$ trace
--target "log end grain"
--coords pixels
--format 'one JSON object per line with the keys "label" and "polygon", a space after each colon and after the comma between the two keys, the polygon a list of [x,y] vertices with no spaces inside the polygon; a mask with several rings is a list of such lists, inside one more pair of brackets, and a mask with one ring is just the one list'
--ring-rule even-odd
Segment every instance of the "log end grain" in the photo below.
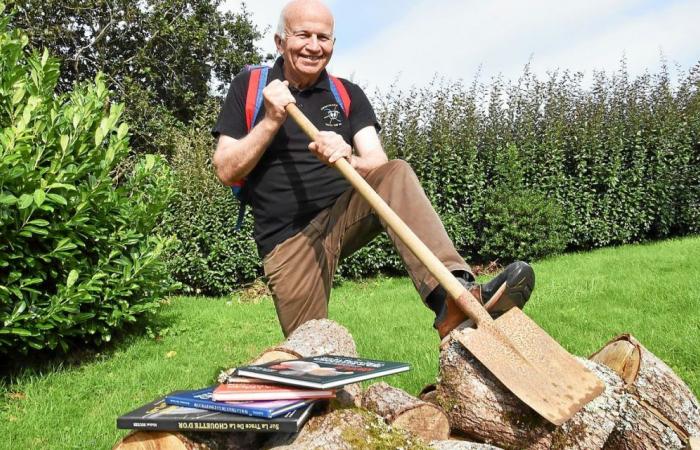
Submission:
{"label": "log end grain", "polygon": [[459,440],[449,439],[451,440],[437,440],[430,443],[431,448],[437,450],[502,450],[501,447],[497,447],[492,445]]}
{"label": "log end grain", "polygon": [[435,440],[443,440],[450,436],[450,427],[448,418],[442,410],[437,406],[429,403],[425,403],[414,407],[404,412],[395,419],[391,425],[395,427],[404,429],[412,433],[427,442]]}
{"label": "log end grain", "polygon": [[616,371],[625,381],[625,392],[629,399],[626,408],[622,410],[623,420],[617,431],[623,435],[620,439],[638,443],[645,438],[648,442],[659,442],[672,448],[678,448],[674,439],[668,438],[673,433],[682,441],[687,443],[690,436],[700,435],[700,404],[691,390],[674,372],[671,368],[645,347],[635,338],[628,334],[623,334],[613,339],[590,358],[605,365]]}

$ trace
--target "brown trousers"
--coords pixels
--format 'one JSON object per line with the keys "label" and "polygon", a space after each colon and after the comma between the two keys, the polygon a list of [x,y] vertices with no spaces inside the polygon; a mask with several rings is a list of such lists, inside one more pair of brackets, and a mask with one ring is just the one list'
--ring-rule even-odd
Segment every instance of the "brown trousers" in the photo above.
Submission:
{"label": "brown trousers", "polygon": [[[353,188],[340,196],[333,205],[319,213],[305,229],[276,246],[264,259],[264,270],[272,293],[280,323],[285,337],[307,320],[327,318],[332,281],[339,261],[365,245],[384,229],[383,224],[363,198]],[[412,169],[407,163],[401,160],[392,160],[369,173],[366,180],[374,189],[415,233],[451,271],[472,271],[457,252]],[[386,230],[402,259],[419,294],[424,301],[437,285],[437,281],[391,230]]]}

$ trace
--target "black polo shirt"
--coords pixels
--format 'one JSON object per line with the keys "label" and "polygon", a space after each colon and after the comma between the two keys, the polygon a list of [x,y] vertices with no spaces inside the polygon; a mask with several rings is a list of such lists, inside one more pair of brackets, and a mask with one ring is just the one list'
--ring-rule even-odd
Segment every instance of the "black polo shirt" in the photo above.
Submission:
{"label": "black polo shirt", "polygon": [[[251,205],[255,223],[254,236],[261,258],[265,256],[278,244],[302,230],[320,211],[330,206],[350,185],[337,170],[322,163],[308,148],[310,140],[290,117],[282,126],[258,163],[246,180],[246,194]],[[332,93],[328,76],[324,69],[314,85],[302,91],[290,88],[300,110],[322,131],[333,131],[339,134],[352,146],[352,136],[368,125],[380,129],[375,113],[362,89],[347,80],[341,79],[351,99],[349,120],[344,114],[328,114],[328,110],[341,110]],[[232,82],[217,122],[212,132],[215,138],[222,134],[241,140],[247,133],[244,108],[250,72],[244,71],[237,75]],[[268,82],[274,79],[284,80],[283,60],[280,56],[268,73]],[[264,103],[257,117],[256,124],[265,116]]]}

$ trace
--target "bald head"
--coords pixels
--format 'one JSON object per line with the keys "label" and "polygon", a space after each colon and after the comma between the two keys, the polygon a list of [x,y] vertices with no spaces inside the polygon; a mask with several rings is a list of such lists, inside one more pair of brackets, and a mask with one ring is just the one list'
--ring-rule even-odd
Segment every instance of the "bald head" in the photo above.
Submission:
{"label": "bald head", "polygon": [[332,13],[325,3],[319,0],[290,0],[284,7],[281,12],[277,28],[276,35],[284,40],[289,30],[289,24],[296,19],[312,16],[323,21],[330,21],[332,27],[334,25],[334,21]]}
{"label": "bald head", "polygon": [[300,89],[305,89],[314,83],[329,62],[333,53],[334,41],[334,23],[331,11],[325,4],[318,0],[293,0],[286,5],[281,14],[278,31],[275,35],[275,43],[278,51],[284,61],[284,76],[291,86]]}

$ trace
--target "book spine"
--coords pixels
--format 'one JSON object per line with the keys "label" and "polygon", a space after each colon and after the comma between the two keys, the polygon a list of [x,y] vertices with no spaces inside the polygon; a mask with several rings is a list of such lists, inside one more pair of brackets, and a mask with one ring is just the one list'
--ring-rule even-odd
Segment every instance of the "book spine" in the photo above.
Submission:
{"label": "book spine", "polygon": [[203,409],[249,416],[256,417],[260,417],[269,419],[273,416],[270,411],[259,410],[237,407],[225,404],[207,403],[170,397],[166,397],[166,403],[169,404],[193,408]]}
{"label": "book spine", "polygon": [[196,431],[219,432],[272,432],[295,433],[299,431],[294,421],[271,423],[249,422],[243,421],[235,423],[222,422],[199,420],[170,420],[166,419],[154,420],[119,418],[117,421],[117,428],[122,429],[150,430],[157,431]]}

